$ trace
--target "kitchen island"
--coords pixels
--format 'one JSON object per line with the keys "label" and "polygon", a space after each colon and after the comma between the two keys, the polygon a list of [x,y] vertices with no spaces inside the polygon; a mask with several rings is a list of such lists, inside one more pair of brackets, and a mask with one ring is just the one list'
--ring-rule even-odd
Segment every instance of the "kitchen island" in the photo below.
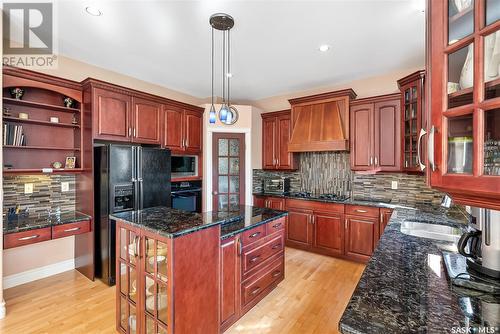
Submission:
{"label": "kitchen island", "polygon": [[116,220],[117,283],[116,296],[117,313],[116,330],[125,333],[219,333],[226,329],[263,298],[284,278],[284,243],[285,211],[247,206],[240,206],[230,211],[217,211],[200,214],[187,212],[165,207],[158,207],[109,215],[111,219]]}

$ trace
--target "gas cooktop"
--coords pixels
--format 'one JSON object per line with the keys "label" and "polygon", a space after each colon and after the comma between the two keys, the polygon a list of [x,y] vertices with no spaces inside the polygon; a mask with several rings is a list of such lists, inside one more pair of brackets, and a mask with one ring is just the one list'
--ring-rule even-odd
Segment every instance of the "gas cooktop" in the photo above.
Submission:
{"label": "gas cooktop", "polygon": [[330,194],[328,193],[316,195],[309,192],[297,192],[293,193],[290,193],[289,196],[291,197],[302,198],[315,199],[319,199],[337,201],[345,201],[350,198],[349,197],[344,195]]}

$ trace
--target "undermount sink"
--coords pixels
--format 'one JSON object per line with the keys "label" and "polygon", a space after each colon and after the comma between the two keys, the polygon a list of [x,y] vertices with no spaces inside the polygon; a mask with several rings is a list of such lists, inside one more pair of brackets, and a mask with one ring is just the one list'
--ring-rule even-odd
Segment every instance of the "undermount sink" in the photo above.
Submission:
{"label": "undermount sink", "polygon": [[448,226],[422,222],[412,221],[405,221],[401,223],[401,232],[408,235],[425,238],[436,240],[452,242],[457,243],[463,233],[459,228]]}

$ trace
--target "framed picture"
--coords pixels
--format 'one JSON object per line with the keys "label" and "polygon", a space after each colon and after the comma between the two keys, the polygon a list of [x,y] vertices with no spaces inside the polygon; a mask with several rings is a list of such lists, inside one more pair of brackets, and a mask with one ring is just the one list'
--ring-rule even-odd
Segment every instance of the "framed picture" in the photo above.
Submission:
{"label": "framed picture", "polygon": [[68,169],[74,169],[76,164],[76,157],[66,157],[65,164],[65,168]]}

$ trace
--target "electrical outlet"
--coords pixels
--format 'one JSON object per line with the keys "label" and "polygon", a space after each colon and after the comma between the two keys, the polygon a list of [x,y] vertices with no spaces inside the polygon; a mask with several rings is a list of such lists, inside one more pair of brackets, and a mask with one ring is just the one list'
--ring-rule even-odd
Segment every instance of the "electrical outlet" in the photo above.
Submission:
{"label": "electrical outlet", "polygon": [[391,189],[393,190],[397,190],[398,188],[398,181],[392,181],[391,184]]}
{"label": "electrical outlet", "polygon": [[66,192],[69,191],[69,182],[61,182],[61,190],[62,192]]}
{"label": "electrical outlet", "polygon": [[33,183],[28,183],[24,184],[24,194],[32,194],[33,192]]}

